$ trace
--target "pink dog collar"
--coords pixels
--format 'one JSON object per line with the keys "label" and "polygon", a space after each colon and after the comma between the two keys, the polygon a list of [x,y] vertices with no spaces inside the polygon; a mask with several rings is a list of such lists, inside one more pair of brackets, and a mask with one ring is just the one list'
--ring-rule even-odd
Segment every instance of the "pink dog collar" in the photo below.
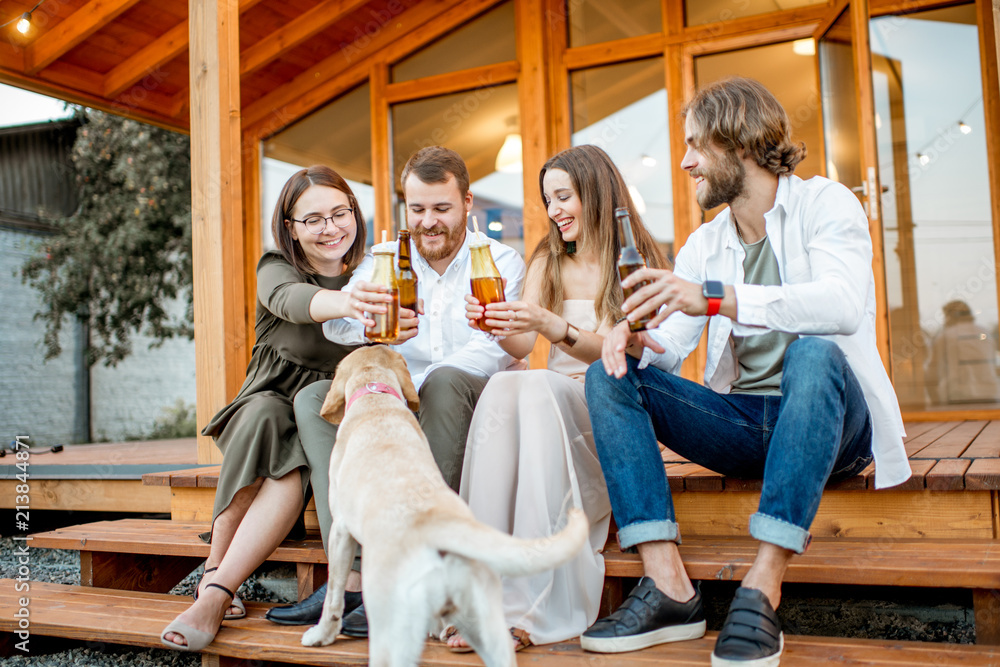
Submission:
{"label": "pink dog collar", "polygon": [[393,388],[386,384],[381,382],[370,382],[359,389],[350,397],[345,408],[345,415],[355,400],[367,394],[388,394],[394,396],[399,399],[403,400],[401,396]]}

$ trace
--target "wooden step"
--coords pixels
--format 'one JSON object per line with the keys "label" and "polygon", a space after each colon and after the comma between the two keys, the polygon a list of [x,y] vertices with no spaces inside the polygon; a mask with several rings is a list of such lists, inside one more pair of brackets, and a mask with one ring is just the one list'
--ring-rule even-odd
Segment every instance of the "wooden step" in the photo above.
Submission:
{"label": "wooden step", "polygon": [[[786,582],[804,583],[972,589],[978,642],[1000,644],[1000,542],[990,539],[881,539],[815,538],[805,554],[793,559],[785,577]],[[85,585],[115,589],[167,592],[208,555],[209,546],[197,536],[209,527],[206,523],[127,519],[74,526],[34,535],[31,546],[40,548],[80,550],[81,582]],[[689,576],[697,580],[741,580],[751,566],[757,551],[757,542],[747,536],[686,537],[679,549]],[[296,564],[300,600],[326,579],[326,560],[319,537],[313,534],[302,540],[285,541],[268,560]],[[604,606],[608,612],[618,605],[623,594],[620,578],[643,576],[638,555],[619,552],[612,538],[605,549],[606,584]]]}
{"label": "wooden step", "polygon": [[[989,539],[881,539],[815,538],[804,555],[794,558],[785,580],[789,582],[899,586],[1000,589],[1000,541]],[[73,526],[33,535],[31,544],[35,548],[71,549],[86,553],[101,553],[115,559],[125,559],[130,555],[205,559],[210,547],[197,536],[209,528],[206,523],[159,520],[122,519]],[[750,537],[686,537],[679,549],[691,578],[713,580],[741,580],[753,561],[758,543]],[[268,559],[276,562],[320,564],[327,563],[319,536],[311,533],[304,540],[284,541]],[[620,552],[611,540],[605,550],[606,574],[615,577],[641,577],[641,564],[637,555]],[[93,585],[118,588],[108,583],[98,582]]]}
{"label": "wooden step", "polygon": [[[41,637],[51,636],[144,647],[160,647],[159,632],[191,603],[188,599],[167,595],[32,582],[29,594],[15,592],[15,580],[5,579],[0,580],[0,633],[16,633],[20,597],[30,596],[30,643],[38,642]],[[1000,664],[1000,649],[986,646],[785,636],[783,667],[811,666],[821,663],[844,663],[852,665],[914,667]],[[204,653],[223,657],[216,664],[227,665],[229,658],[327,666],[367,665],[367,641],[341,637],[331,646],[316,648],[301,647],[302,627],[277,626],[262,619],[268,605],[247,602],[248,618],[225,623],[215,640]],[[649,665],[708,665],[716,633],[709,633],[704,639],[659,646],[633,653],[610,656],[584,653],[576,641],[529,648],[518,655],[518,662],[546,667],[599,666],[643,667]],[[421,663],[428,667],[474,666],[483,664],[474,654],[453,654],[438,642],[428,641]],[[16,635],[6,634],[6,643],[21,641]]]}

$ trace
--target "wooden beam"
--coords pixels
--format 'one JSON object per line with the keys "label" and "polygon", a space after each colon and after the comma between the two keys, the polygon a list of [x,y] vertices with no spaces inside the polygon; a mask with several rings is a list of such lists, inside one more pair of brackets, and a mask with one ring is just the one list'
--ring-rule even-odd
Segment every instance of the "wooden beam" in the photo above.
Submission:
{"label": "wooden beam", "polygon": [[291,81],[251,104],[243,111],[245,127],[253,127],[255,135],[262,138],[270,135],[326,103],[339,94],[363,82],[369,74],[368,64],[375,55],[387,62],[393,62],[435,40],[497,4],[499,0],[426,0],[400,13],[372,35],[363,46],[352,44],[343,48],[299,75]]}
{"label": "wooden beam", "polygon": [[664,47],[664,38],[663,33],[655,33],[647,35],[633,37],[567,49],[565,53],[565,65],[571,71],[610,63],[645,58],[662,54]]}
{"label": "wooden beam", "polygon": [[773,29],[777,26],[787,26],[818,22],[826,15],[828,8],[825,3],[805,7],[733,19],[725,19],[708,24],[686,27],[681,32],[668,36],[668,41],[690,45],[696,43],[707,43],[723,37]]}
{"label": "wooden beam", "polygon": [[520,66],[517,60],[473,68],[396,83],[386,84],[385,99],[390,104],[461,92],[513,82],[517,80]]}
{"label": "wooden beam", "polygon": [[189,22],[185,19],[169,31],[111,70],[106,76],[103,84],[104,96],[109,99],[115,99],[128,88],[147,76],[152,76],[155,82],[157,71],[164,63],[168,62],[187,50],[188,46]]}
{"label": "wooden beam", "polygon": [[[155,80],[156,71],[164,64],[185,52],[188,47],[189,24],[186,18],[148,45],[111,70],[105,77],[103,88],[105,97],[113,99],[146,76],[153,75]],[[241,15],[262,0],[239,0],[239,10]],[[182,93],[187,97],[187,88]],[[168,115],[175,116],[175,112]]]}
{"label": "wooden beam", "polygon": [[136,4],[139,0],[92,0],[42,35],[25,50],[26,73],[30,75],[36,74],[113,20],[119,15]]}
{"label": "wooden beam", "polygon": [[[192,226],[195,330],[198,343],[196,350],[197,413],[198,424],[204,424],[235,395],[244,378],[246,353],[243,224],[242,205],[241,148],[238,60],[238,8],[227,0],[189,0],[190,38]],[[221,462],[221,456],[209,437],[199,436],[198,462],[203,463]]]}
{"label": "wooden beam", "polygon": [[389,104],[385,97],[389,76],[387,62],[371,62],[369,80],[371,128],[372,173],[372,185],[374,192],[374,239],[376,243],[381,242],[383,230],[390,239],[394,237],[393,205],[394,193],[391,130],[389,115]]}
{"label": "wooden beam", "polygon": [[729,35],[708,41],[697,41],[685,44],[686,51],[693,56],[697,56],[773,44],[811,37],[815,31],[816,21],[810,21]]}
{"label": "wooden beam", "polygon": [[325,0],[270,34],[263,40],[244,50],[241,54],[240,75],[245,76],[259,69],[268,63],[276,59],[289,50],[297,46],[366,4],[367,0]]}
{"label": "wooden beam", "polygon": [[67,63],[57,63],[37,76],[24,75],[20,51],[0,50],[0,82],[30,91],[134,119],[173,131],[187,132],[186,126],[176,119],[160,112],[161,107],[155,106],[164,99],[154,92],[143,104],[124,105],[112,103],[100,96],[99,75]]}

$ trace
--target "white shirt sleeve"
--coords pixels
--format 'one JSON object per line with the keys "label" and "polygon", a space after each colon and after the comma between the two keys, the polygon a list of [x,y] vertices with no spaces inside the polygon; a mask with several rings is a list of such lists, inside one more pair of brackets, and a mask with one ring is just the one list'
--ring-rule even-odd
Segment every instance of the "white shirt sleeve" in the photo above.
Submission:
{"label": "white shirt sleeve", "polygon": [[732,331],[737,335],[752,335],[762,328],[798,334],[854,334],[864,319],[871,278],[872,248],[867,219],[859,201],[848,189],[831,185],[806,204],[807,208],[799,214],[804,224],[806,253],[779,263],[787,275],[782,276],[783,285],[773,286],[735,284],[738,314]]}
{"label": "white shirt sleeve", "polygon": [[[484,332],[477,330],[472,333],[468,342],[438,362],[428,366],[420,377],[420,381],[434,369],[444,366],[454,367],[484,377],[488,377],[509,367],[516,360],[505,352],[497,343],[490,340]],[[491,242],[491,251],[498,269],[502,277],[506,278],[505,299],[509,301],[517,300],[520,296],[526,269],[525,263],[519,254],[511,248],[496,242]],[[462,297],[464,305],[464,292]]]}
{"label": "white shirt sleeve", "polygon": [[[362,344],[366,341],[364,333],[364,324],[352,318],[339,318],[323,322],[323,333],[326,338],[341,345],[357,345]],[[361,280],[370,281],[374,271],[374,257],[370,251],[355,270],[347,284],[340,291],[350,293],[357,282]]]}
{"label": "white shirt sleeve", "polygon": [[[709,320],[707,316],[692,317],[679,312],[674,312],[655,329],[647,333],[665,349],[665,353],[656,353],[645,347],[639,365],[642,369],[651,364],[659,369],[675,374],[679,373],[683,360],[697,347],[704,327]],[[686,245],[679,250],[675,261],[674,272],[679,278],[700,284],[704,279],[696,269],[699,264],[696,258],[698,254],[698,246],[693,236]]]}

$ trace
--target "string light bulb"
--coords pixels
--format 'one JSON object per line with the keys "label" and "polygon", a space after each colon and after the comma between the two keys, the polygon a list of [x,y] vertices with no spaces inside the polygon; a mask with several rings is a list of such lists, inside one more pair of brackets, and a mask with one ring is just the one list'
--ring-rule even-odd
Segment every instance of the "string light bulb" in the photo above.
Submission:
{"label": "string light bulb", "polygon": [[22,34],[27,34],[31,26],[31,12],[25,12],[17,22],[16,25],[16,29]]}
{"label": "string light bulb", "polygon": [[923,153],[917,153],[916,156],[917,159],[922,166],[926,166],[930,161],[930,157]]}
{"label": "string light bulb", "polygon": [[657,160],[652,156],[644,153],[641,157],[641,163],[645,166],[651,168],[656,166]]}
{"label": "string light bulb", "polygon": [[961,119],[958,123],[958,127],[961,133],[966,135],[972,133],[972,127],[965,123]]}

